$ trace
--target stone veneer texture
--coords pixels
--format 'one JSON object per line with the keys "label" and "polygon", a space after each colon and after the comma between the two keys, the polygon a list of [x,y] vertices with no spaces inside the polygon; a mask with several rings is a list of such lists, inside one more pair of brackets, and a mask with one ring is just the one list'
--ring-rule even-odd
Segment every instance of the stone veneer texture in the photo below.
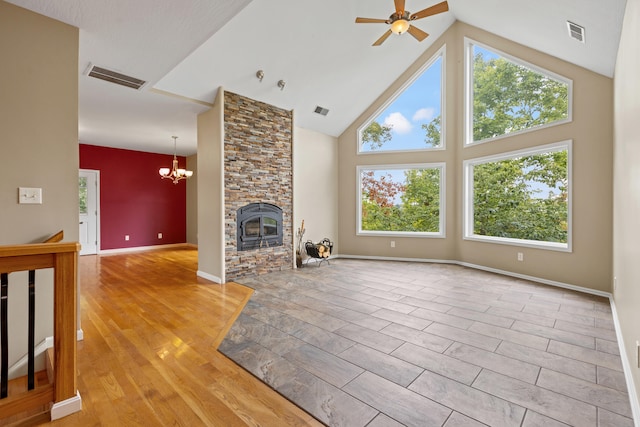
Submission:
{"label": "stone veneer texture", "polygon": [[[224,173],[225,195],[225,276],[228,281],[275,271],[292,268],[292,254],[293,250],[292,223],[292,112],[229,92],[224,93]],[[237,210],[247,204],[256,202],[271,203],[283,209],[283,246],[237,252],[236,219]]]}

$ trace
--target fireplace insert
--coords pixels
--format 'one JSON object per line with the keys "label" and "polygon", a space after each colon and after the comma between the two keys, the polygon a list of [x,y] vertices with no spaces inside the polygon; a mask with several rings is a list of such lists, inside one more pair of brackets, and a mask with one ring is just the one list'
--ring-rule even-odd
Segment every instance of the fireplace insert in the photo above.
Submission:
{"label": "fireplace insert", "polygon": [[237,250],[242,251],[283,245],[283,235],[282,224],[283,218],[282,209],[275,205],[267,203],[251,203],[237,210]]}

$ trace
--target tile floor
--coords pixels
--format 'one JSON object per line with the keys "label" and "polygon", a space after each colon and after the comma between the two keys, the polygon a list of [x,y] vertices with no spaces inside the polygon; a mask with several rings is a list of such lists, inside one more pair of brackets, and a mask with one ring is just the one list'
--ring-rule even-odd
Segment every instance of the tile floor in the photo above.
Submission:
{"label": "tile floor", "polygon": [[608,299],[453,265],[337,259],[319,267],[312,265],[298,270],[275,273],[240,281],[256,291],[221,345],[219,350],[328,426],[420,426],[597,426],[634,427]]}

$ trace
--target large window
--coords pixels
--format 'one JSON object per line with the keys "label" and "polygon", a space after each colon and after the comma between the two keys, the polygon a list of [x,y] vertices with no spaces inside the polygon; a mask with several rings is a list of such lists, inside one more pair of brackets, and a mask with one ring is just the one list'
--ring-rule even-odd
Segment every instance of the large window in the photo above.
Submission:
{"label": "large window", "polygon": [[358,132],[359,143],[358,153],[368,153],[396,151],[440,149],[444,148],[444,140],[442,136],[443,84],[444,49],[425,65],[425,67],[419,74],[370,121],[360,128]]}
{"label": "large window", "polygon": [[571,142],[569,141],[499,155],[464,161],[465,181],[465,238],[520,245],[542,247],[560,250],[570,250],[571,230],[570,211],[571,189]]}
{"label": "large window", "polygon": [[427,236],[444,237],[444,164],[440,163],[431,164],[370,166],[357,166],[359,188],[358,207],[358,234],[386,234],[416,236]]}
{"label": "large window", "polygon": [[558,124],[571,120],[571,81],[555,74],[483,46],[467,39],[467,81],[466,94],[467,108],[466,143],[482,142],[507,135],[553,124]]}

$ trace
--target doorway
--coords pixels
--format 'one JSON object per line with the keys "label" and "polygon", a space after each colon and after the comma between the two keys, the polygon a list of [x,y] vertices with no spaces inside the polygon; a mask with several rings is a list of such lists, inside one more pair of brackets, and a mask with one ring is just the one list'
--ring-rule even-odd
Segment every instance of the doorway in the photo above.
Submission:
{"label": "doorway", "polygon": [[99,245],[99,170],[91,170],[81,169],[79,172],[78,189],[79,193],[79,241],[81,245],[80,255],[97,254]]}

